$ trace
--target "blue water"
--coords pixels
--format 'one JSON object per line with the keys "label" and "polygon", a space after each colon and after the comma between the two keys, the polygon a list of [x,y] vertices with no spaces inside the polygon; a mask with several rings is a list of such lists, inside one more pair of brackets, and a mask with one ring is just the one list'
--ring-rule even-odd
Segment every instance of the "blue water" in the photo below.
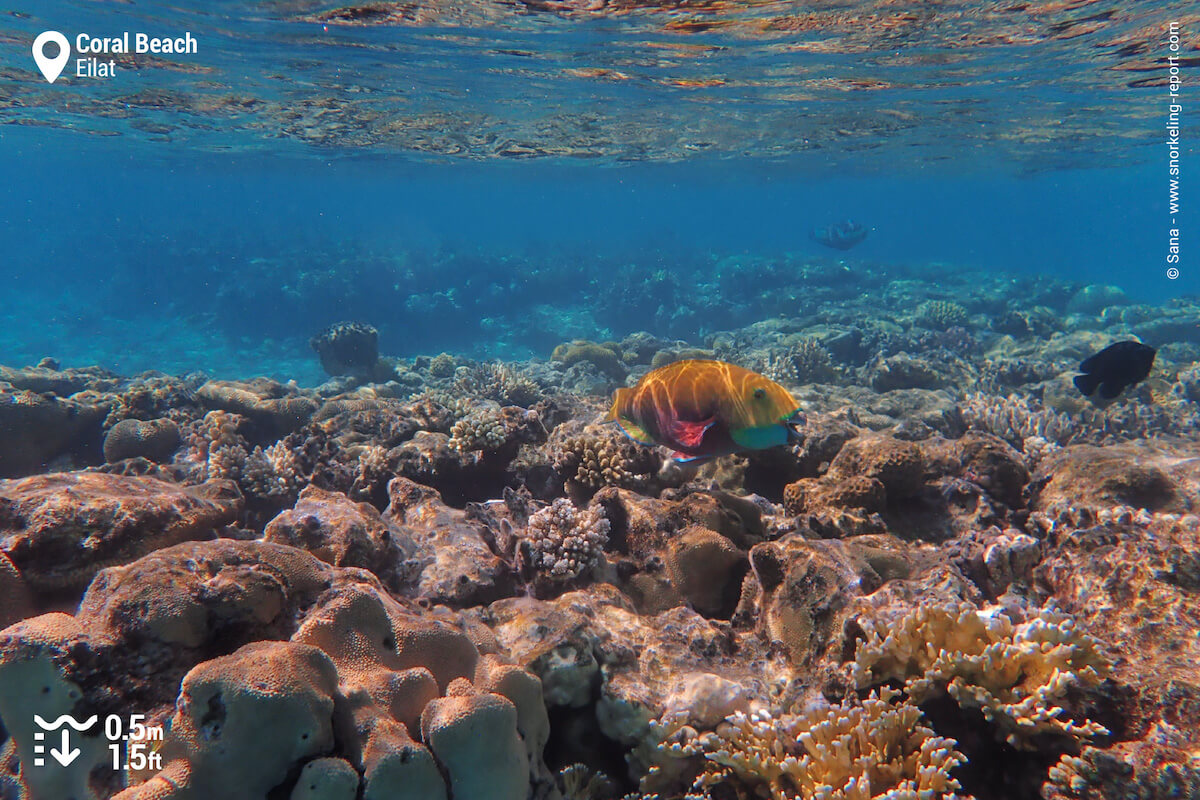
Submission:
{"label": "blue water", "polygon": [[[881,268],[934,276],[948,269],[1120,285],[1134,300],[1157,304],[1200,291],[1200,271],[1190,267],[1186,182],[1181,278],[1168,281],[1164,86],[1129,87],[1130,78],[1162,73],[1122,73],[1119,40],[1171,17],[1161,4],[1128,3],[1094,33],[997,47],[961,47],[958,40],[1017,30],[980,3],[946,5],[946,22],[897,41],[841,28],[844,53],[812,47],[813,35],[678,33],[658,14],[433,16],[425,27],[324,25],[307,16],[334,5],[219,3],[197,12],[150,4],[102,9],[87,2],[28,3],[1,25],[0,161],[3,165],[0,363],[23,364],[51,355],[67,365],[96,363],[127,374],[147,369],[238,377],[265,374],[312,383],[322,379],[306,339],[332,321],[355,318],[379,327],[383,352],[405,356],[449,350],[484,357],[545,357],[557,340],[618,336],[639,329],[690,339],[751,322],[744,312],[724,318],[705,272],[724,257],[843,261],[850,282]],[[173,58],[199,72],[138,62],[107,82],[69,76],[50,87],[33,72],[28,41],[51,24],[64,30],[194,32],[201,53]],[[655,330],[656,317],[635,307],[643,280],[664,269],[672,280],[659,302],[701,306],[704,318],[677,330]],[[849,217],[872,228],[863,245],[841,254],[810,241],[807,231]],[[315,133],[285,112],[330,102],[338,125]],[[257,97],[246,112],[202,111],[201,98]],[[751,272],[747,278],[803,294],[799,275]],[[734,12],[734,21],[797,11],[796,4],[778,3]],[[889,89],[828,88],[828,81],[884,81]],[[1102,5],[1087,4],[1066,21],[1081,25]]]}

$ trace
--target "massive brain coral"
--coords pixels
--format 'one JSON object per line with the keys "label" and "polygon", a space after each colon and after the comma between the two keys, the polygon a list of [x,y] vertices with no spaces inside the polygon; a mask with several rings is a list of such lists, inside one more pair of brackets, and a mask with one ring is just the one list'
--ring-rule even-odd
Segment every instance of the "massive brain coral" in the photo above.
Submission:
{"label": "massive brain coral", "polygon": [[17,765],[25,800],[91,799],[110,796],[117,778],[109,771],[106,785],[87,775],[107,763],[103,748],[81,760],[81,768],[48,784],[27,761],[34,740],[28,721],[33,713],[76,714],[139,713],[167,729],[159,773],[133,772],[119,800],[260,800],[277,797],[391,800],[449,797],[456,787],[467,787],[453,796],[479,796],[476,765],[489,764],[488,798],[522,800],[546,790],[551,781],[541,756],[549,730],[538,678],[494,655],[492,640],[452,612],[395,599],[365,570],[328,565],[295,548],[271,543],[222,540],[181,545],[157,552],[127,566],[103,571],[89,590],[77,616],[55,614],[29,619],[0,633],[0,721],[11,735],[5,759]]}

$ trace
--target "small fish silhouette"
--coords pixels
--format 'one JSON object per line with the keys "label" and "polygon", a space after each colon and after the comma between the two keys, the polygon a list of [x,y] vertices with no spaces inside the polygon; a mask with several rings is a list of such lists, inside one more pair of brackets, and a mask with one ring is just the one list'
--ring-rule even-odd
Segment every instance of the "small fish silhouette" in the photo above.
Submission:
{"label": "small fish silhouette", "polygon": [[848,250],[860,243],[866,238],[868,231],[866,227],[852,220],[848,219],[821,229],[817,229],[810,232],[810,238],[826,246],[843,251]]}
{"label": "small fish silhouette", "polygon": [[1115,399],[1126,389],[1139,383],[1147,378],[1153,368],[1156,352],[1154,348],[1136,341],[1124,341],[1110,345],[1082,362],[1078,369],[1084,374],[1074,377],[1074,384],[1083,395],[1090,397],[1098,392],[1101,399],[1108,400]]}

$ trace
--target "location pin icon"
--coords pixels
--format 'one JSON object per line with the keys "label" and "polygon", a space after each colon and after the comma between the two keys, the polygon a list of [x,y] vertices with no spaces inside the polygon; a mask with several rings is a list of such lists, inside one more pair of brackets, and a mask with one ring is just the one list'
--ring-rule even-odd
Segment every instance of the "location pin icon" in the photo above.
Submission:
{"label": "location pin icon", "polygon": [[[44,31],[35,38],[31,52],[38,67],[48,82],[52,83],[59,77],[70,57],[70,48],[67,38],[61,33],[57,31]],[[43,52],[45,45],[50,42],[55,42],[59,48],[58,55],[52,58],[46,57]]]}

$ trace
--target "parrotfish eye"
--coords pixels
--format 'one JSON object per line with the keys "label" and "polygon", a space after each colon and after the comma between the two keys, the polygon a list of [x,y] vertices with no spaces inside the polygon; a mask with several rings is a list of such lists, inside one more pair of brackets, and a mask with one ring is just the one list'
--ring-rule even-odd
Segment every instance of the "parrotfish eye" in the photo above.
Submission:
{"label": "parrotfish eye", "polygon": [[760,400],[766,397],[766,391],[763,387],[754,388],[753,395],[755,399]]}

